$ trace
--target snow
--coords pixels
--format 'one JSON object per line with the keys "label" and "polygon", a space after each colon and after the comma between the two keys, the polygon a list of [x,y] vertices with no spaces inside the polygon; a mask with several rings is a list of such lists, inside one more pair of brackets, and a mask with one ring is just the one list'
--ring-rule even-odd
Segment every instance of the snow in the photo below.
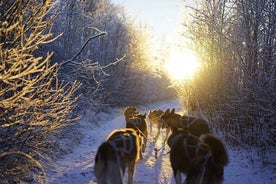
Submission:
{"label": "snow", "polygon": [[[123,114],[123,109],[119,109],[112,120],[106,120],[97,125],[92,125],[84,119],[79,122],[82,123],[83,131],[82,133],[86,135],[78,146],[71,153],[66,155],[61,159],[57,161],[59,172],[51,174],[49,183],[52,184],[92,184],[96,183],[96,179],[93,173],[95,155],[99,146],[114,129],[124,128],[125,124],[125,120]],[[275,167],[275,163],[266,167],[261,166],[260,161],[256,155],[246,149],[239,147],[234,148],[227,145],[230,162],[225,168],[224,174],[225,184],[271,184],[276,182]],[[134,183],[155,184],[164,184],[175,183],[172,174],[172,170],[170,165],[168,153],[169,149],[167,145],[163,146],[162,143],[163,136],[165,136],[165,132],[161,132],[159,139],[156,142],[151,139],[148,143],[146,151],[144,155],[144,159],[139,161],[136,166],[136,172],[134,178]],[[176,108],[176,111],[181,111],[181,108],[177,100],[172,100],[138,107],[142,113],[148,112],[148,110],[159,109]],[[271,153],[271,157],[275,160],[275,153]],[[153,133],[155,136],[156,130],[155,128]],[[156,148],[157,152],[154,151]],[[185,176],[183,176],[183,181]]]}

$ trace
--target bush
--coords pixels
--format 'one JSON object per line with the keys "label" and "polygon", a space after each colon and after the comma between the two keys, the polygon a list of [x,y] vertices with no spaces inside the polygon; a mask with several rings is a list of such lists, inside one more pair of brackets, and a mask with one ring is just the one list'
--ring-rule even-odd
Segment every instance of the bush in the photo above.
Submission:
{"label": "bush", "polygon": [[71,87],[67,84],[59,81],[57,74],[58,69],[56,64],[50,66],[50,59],[52,54],[48,53],[46,57],[37,56],[39,46],[53,41],[56,38],[52,36],[50,27],[54,16],[49,14],[53,6],[53,2],[49,0],[43,1],[38,0],[24,1],[4,1],[0,0],[0,56],[1,60],[0,65],[0,160],[0,183],[17,183],[35,181],[42,183],[46,180],[45,168],[49,166],[51,159],[57,154],[53,151],[56,146],[56,140],[55,135],[71,122],[74,118],[70,116],[73,107],[77,99],[73,94],[80,85],[79,83],[74,83]]}

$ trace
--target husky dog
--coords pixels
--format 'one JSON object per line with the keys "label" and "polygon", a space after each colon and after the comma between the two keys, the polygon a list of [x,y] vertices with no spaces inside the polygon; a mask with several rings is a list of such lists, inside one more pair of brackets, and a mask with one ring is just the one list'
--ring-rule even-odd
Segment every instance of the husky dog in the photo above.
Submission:
{"label": "husky dog", "polygon": [[147,144],[148,134],[147,127],[146,116],[146,112],[143,116],[143,114],[135,114],[134,117],[131,118],[127,120],[126,127],[126,128],[130,128],[135,129],[135,130],[141,132],[139,133],[143,136],[142,147],[142,152],[145,152],[146,144]]}
{"label": "husky dog", "polygon": [[133,184],[133,178],[135,171],[135,166],[139,158],[140,144],[140,140],[135,130],[125,128],[127,129],[122,129],[116,130],[112,132],[104,143],[102,143],[98,149],[95,159],[95,163],[94,172],[96,177],[99,184],[123,184],[124,174],[127,167],[128,171],[128,184]]}
{"label": "husky dog", "polygon": [[[158,140],[160,133],[160,131],[162,127],[162,122],[160,120],[161,115],[165,113],[164,112],[163,110],[155,110],[151,111],[150,109],[148,116],[150,123],[150,132],[152,135],[152,127],[153,125],[157,125],[158,131],[155,137],[154,138],[155,141]],[[164,144],[165,143],[168,137],[170,131],[170,127],[168,126],[166,126],[166,136],[164,140]]]}
{"label": "husky dog", "polygon": [[207,122],[204,120],[199,118],[186,116],[182,116],[179,114],[175,113],[175,109],[172,109],[171,113],[169,109],[168,109],[161,115],[160,119],[163,124],[163,126],[168,125],[174,132],[174,129],[180,129],[178,128],[186,129],[192,134],[198,137],[203,134],[208,134],[210,133],[210,129]]}
{"label": "husky dog", "polygon": [[139,111],[137,107],[135,106],[129,106],[124,109],[124,114],[126,122],[131,118],[133,118],[135,114],[136,115],[139,114]]}
{"label": "husky dog", "polygon": [[203,135],[199,138],[191,134],[186,130],[178,130],[174,130],[174,131],[168,139],[168,144],[171,148],[170,153],[170,160],[176,184],[182,184],[181,173],[184,173],[186,176],[185,184],[222,184],[223,180],[223,174],[224,168],[228,163],[228,155],[226,150],[223,144],[219,139],[214,136],[209,134]]}

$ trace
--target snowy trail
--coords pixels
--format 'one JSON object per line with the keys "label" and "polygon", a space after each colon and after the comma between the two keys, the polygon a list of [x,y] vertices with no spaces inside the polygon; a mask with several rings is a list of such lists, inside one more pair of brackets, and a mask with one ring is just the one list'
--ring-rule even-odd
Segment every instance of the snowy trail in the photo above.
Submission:
{"label": "snowy trail", "polygon": [[[50,184],[92,184],[97,183],[93,173],[95,155],[100,144],[105,140],[109,133],[115,129],[124,128],[125,124],[125,120],[122,112],[120,112],[113,120],[104,122],[99,126],[95,126],[88,128],[84,128],[83,132],[86,136],[72,153],[65,155],[63,159],[57,161],[59,168],[59,174],[55,173],[50,176]],[[164,132],[160,134],[158,141],[149,140],[146,151],[144,154],[144,159],[139,161],[136,166],[136,172],[134,178],[134,183],[137,184],[143,183],[144,184],[174,184],[174,180],[172,174],[172,170],[170,165],[168,153],[169,149],[167,145],[163,146],[162,144]],[[229,165],[225,169],[225,173],[224,175],[225,179],[224,184],[269,184],[275,183],[276,179],[275,172],[275,167],[268,171],[258,172],[257,168],[251,166],[247,153],[242,150],[236,149],[230,149],[228,146],[230,161]],[[163,102],[140,107],[139,110],[144,113],[151,109],[159,109],[176,108],[176,111],[181,111],[180,106],[176,100],[173,101]],[[153,129],[153,134],[155,134],[157,130]],[[156,148],[158,150],[157,153],[153,150]],[[154,136],[150,136],[151,139]]]}
{"label": "snowy trail", "polygon": [[90,129],[85,129],[84,132],[87,136],[82,140],[80,144],[73,152],[64,156],[66,157],[58,162],[60,173],[55,176],[51,179],[50,183],[55,184],[80,184],[95,183],[96,180],[93,174],[94,162],[95,156],[99,145],[104,141],[111,131],[117,128],[123,128],[124,118],[123,116],[119,116],[109,122],[101,124],[100,127],[94,126]]}

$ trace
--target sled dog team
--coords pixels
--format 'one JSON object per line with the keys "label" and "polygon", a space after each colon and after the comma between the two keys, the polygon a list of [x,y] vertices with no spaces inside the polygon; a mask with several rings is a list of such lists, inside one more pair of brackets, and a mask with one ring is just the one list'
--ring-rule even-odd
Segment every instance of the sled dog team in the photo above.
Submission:
{"label": "sled dog team", "polygon": [[[166,134],[164,144],[167,143],[170,148],[169,157],[175,181],[176,184],[182,184],[181,173],[186,174],[185,184],[222,184],[224,168],[229,162],[227,152],[221,140],[211,134],[208,124],[205,120],[195,117],[183,116],[175,112],[175,109],[167,109],[166,111],[158,110],[149,111],[148,116],[150,124],[150,133],[152,133],[152,125],[157,126],[158,130],[154,140],[158,139],[161,128],[166,128]],[[99,184],[123,184],[125,170],[128,169],[128,184],[132,184],[135,171],[135,166],[139,159],[143,159],[142,153],[145,152],[148,136],[146,114],[140,114],[136,106],[129,106],[125,108],[124,114],[126,122],[126,128],[115,130],[109,135],[105,142],[99,146],[95,159],[94,173]]]}

